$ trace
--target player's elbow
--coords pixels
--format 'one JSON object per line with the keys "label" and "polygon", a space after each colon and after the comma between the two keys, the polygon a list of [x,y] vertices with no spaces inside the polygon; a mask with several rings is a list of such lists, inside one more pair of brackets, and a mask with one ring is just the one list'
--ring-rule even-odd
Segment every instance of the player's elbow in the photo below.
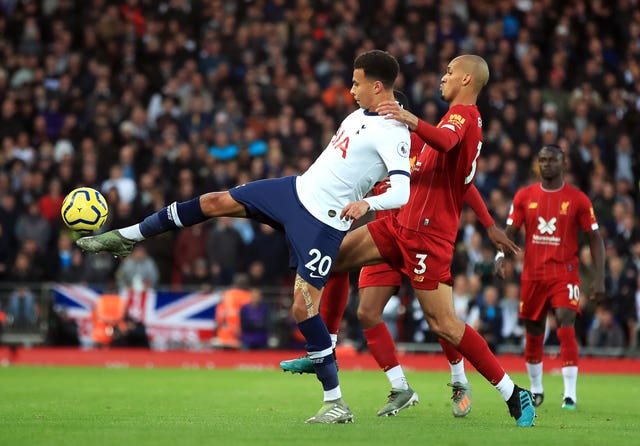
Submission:
{"label": "player's elbow", "polygon": [[404,206],[409,200],[410,196],[410,188],[408,187],[404,187],[406,188],[402,188],[398,198],[399,199],[399,203],[398,207]]}
{"label": "player's elbow", "polygon": [[391,187],[396,189],[397,206],[395,207],[400,207],[404,205],[408,202],[410,195],[410,177],[406,175],[402,174],[395,174],[390,177]]}

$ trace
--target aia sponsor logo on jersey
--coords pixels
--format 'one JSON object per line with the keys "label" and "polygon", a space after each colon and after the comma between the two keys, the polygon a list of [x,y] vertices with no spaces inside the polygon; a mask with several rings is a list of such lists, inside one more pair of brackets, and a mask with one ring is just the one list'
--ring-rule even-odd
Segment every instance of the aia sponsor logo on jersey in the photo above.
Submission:
{"label": "aia sponsor logo on jersey", "polygon": [[342,153],[342,159],[346,158],[346,156],[350,140],[349,136],[345,134],[345,131],[341,128],[339,128],[338,131],[330,141],[333,147],[341,151]]}

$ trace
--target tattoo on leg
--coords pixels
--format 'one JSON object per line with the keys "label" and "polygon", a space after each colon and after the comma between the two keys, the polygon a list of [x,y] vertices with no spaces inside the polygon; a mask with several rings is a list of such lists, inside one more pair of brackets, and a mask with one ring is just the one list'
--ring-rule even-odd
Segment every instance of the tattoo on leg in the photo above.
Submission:
{"label": "tattoo on leg", "polygon": [[294,290],[298,288],[301,292],[305,302],[307,310],[307,315],[309,318],[314,316],[313,302],[310,295],[307,282],[302,279],[299,275],[296,275],[295,283],[294,286]]}

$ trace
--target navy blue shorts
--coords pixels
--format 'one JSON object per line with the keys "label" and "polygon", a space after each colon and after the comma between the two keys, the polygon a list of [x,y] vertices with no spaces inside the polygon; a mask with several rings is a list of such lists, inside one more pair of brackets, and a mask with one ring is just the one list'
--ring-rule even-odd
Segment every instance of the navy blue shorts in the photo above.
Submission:
{"label": "navy blue shorts", "polygon": [[309,213],[300,202],[297,196],[295,182],[297,177],[292,176],[283,178],[259,180],[235,187],[229,191],[233,199],[241,203],[245,206],[249,218],[268,224],[275,228],[284,232],[289,243],[290,259],[290,267],[295,268],[297,273],[306,281],[313,286],[319,289],[324,288],[346,231],[338,230],[318,220]]}

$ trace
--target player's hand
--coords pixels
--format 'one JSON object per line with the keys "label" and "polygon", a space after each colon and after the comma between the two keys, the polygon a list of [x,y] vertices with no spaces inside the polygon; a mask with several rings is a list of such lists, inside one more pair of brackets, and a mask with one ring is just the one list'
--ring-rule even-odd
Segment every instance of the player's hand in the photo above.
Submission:
{"label": "player's hand", "polygon": [[353,220],[357,220],[368,212],[370,207],[368,203],[364,200],[348,203],[343,209],[340,215],[340,219]]}
{"label": "player's hand", "polygon": [[395,101],[383,101],[377,106],[375,111],[380,115],[384,115],[386,119],[394,119],[407,125],[410,130],[416,130],[418,123],[418,118],[408,111],[404,109]]}
{"label": "player's hand", "polygon": [[389,178],[388,177],[383,180],[375,184],[373,190],[372,188],[373,195],[380,195],[386,192],[391,186]]}
{"label": "player's hand", "polygon": [[494,224],[486,228],[488,236],[496,248],[498,250],[506,254],[512,254],[517,255],[520,251],[520,247],[516,243],[509,239],[505,232]]}
{"label": "player's hand", "polygon": [[590,299],[596,303],[604,302],[607,298],[606,292],[605,290],[604,281],[597,281],[592,284],[592,287],[590,295]]}
{"label": "player's hand", "polygon": [[498,276],[503,279],[508,279],[507,275],[506,260],[504,257],[501,258],[495,261],[494,269],[494,273]]}

